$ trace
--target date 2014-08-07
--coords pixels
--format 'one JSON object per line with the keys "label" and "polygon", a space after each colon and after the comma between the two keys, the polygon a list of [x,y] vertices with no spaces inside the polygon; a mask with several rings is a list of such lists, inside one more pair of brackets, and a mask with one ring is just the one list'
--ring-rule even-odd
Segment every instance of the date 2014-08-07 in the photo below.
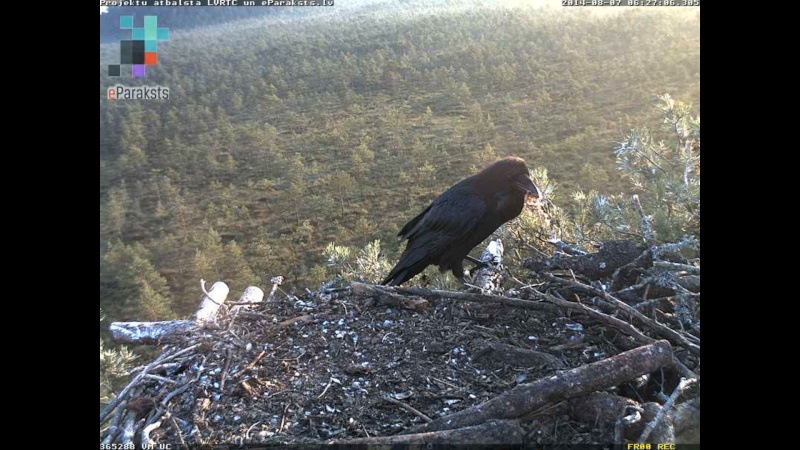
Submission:
{"label": "date 2014-08-07", "polygon": [[102,450],[172,450],[172,444],[142,444],[138,446],[131,443],[127,443],[125,444],[101,444],[99,448]]}
{"label": "date 2014-08-07", "polygon": [[562,0],[562,6],[693,6],[700,7],[700,0]]}

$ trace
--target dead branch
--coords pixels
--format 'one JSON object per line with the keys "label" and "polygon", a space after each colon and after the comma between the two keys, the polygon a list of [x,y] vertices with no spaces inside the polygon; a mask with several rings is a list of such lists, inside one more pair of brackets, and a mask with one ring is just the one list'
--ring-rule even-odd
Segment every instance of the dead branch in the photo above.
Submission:
{"label": "dead branch", "polygon": [[108,444],[114,442],[121,429],[122,428],[120,424],[122,421],[123,414],[127,411],[125,408],[116,408],[111,424],[107,431],[106,436],[101,443]]}
{"label": "dead branch", "polygon": [[598,321],[621,331],[627,335],[632,337],[639,343],[645,345],[656,341],[655,339],[648,337],[631,324],[620,319],[595,310],[577,302],[571,302],[551,294],[533,290],[536,294],[541,296],[548,301],[564,309],[583,313],[588,316]]}
{"label": "dead branch", "polygon": [[422,312],[428,309],[428,302],[423,299],[404,296],[396,293],[389,287],[353,282],[351,285],[352,294],[356,295],[372,297],[378,306],[382,306],[387,305],[411,310],[417,312]]}
{"label": "dead branch", "polygon": [[144,377],[148,379],[156,380],[163,383],[173,384],[177,383],[175,381],[169,378],[164,377],[152,374],[148,374]]}
{"label": "dead branch", "polygon": [[619,413],[630,407],[639,406],[634,400],[605,392],[595,392],[588,395],[568,400],[570,416],[576,420],[588,423],[595,423],[606,424],[615,423],[619,417]]}
{"label": "dead branch", "polygon": [[261,351],[253,361],[243,368],[232,377],[234,378],[238,378],[246,372],[252,369],[261,359],[266,353],[266,351]]}
{"label": "dead branch", "polygon": [[346,440],[335,440],[330,443],[348,446],[359,445],[373,445],[454,444],[462,444],[467,443],[486,446],[491,445],[518,446],[523,442],[524,431],[516,420],[489,420],[484,423],[457,428],[411,434],[406,434],[382,437],[361,438]]}
{"label": "dead branch", "polygon": [[279,286],[283,283],[284,279],[282,276],[275,276],[277,277],[272,277],[270,282],[273,284],[270,293],[268,297],[268,302],[270,302],[274,301],[275,292],[276,292]]}
{"label": "dead branch", "polygon": [[353,282],[351,286],[354,294],[367,295],[375,293],[380,295],[384,293],[414,295],[429,299],[451,299],[486,303],[490,303],[508,305],[521,308],[543,311],[557,312],[558,309],[546,303],[519,299],[503,296],[441,290],[432,290],[424,288],[412,287],[407,288],[401,287],[392,287],[377,285],[371,285]]}
{"label": "dead branch", "polygon": [[[614,240],[603,242],[596,253],[575,254],[577,249],[573,249],[568,253],[557,253],[548,259],[530,258],[523,262],[523,267],[538,273],[555,270],[571,270],[591,280],[597,280],[610,276],[617,270],[635,260],[643,250],[629,240]],[[562,245],[561,249],[568,245],[557,239]]]}
{"label": "dead branch", "polygon": [[180,337],[196,328],[196,322],[191,320],[176,320],[174,321],[150,322],[114,322],[110,324],[109,331],[112,339],[115,343],[124,344],[148,344],[167,343],[177,341]]}
{"label": "dead branch", "polygon": [[214,283],[210,291],[205,289],[205,280],[201,280],[201,289],[204,294],[193,320],[180,320],[153,322],[114,322],[110,324],[109,331],[114,342],[124,344],[154,344],[178,341],[185,334],[215,321],[219,309],[227,297],[229,289],[225,283],[220,281]]}
{"label": "dead branch", "polygon": [[483,265],[475,278],[475,284],[480,288],[482,293],[502,292],[502,264],[504,249],[501,239],[499,238],[491,241],[481,255],[480,261]]}
{"label": "dead branch", "polygon": [[150,433],[161,426],[162,422],[161,420],[150,424],[144,427],[141,434],[141,441],[142,445],[154,445],[155,443],[150,437]]}
{"label": "dead branch", "polygon": [[656,428],[664,418],[665,414],[671,409],[676,399],[688,385],[696,381],[697,380],[681,378],[680,382],[663,406],[653,421],[650,422],[642,433],[639,439],[639,442],[646,442],[650,435]]}
{"label": "dead branch", "polygon": [[166,353],[161,355],[143,369],[100,413],[100,424],[102,425],[112,411],[125,399],[135,385],[136,386],[151,369],[188,352],[196,348],[201,344],[196,344],[171,354]]}
{"label": "dead branch", "polygon": [[251,308],[263,302],[264,294],[263,290],[256,286],[248,286],[244,291],[238,302],[235,303],[231,309],[231,314],[235,315],[246,309]]}
{"label": "dead branch", "polygon": [[624,406],[620,411],[619,409],[618,417],[614,425],[614,433],[613,444],[620,446],[623,442],[623,438],[624,428],[625,424],[631,420],[636,420],[637,416],[640,417],[640,411],[634,410],[633,414],[634,418],[632,419],[628,411],[632,407]]}
{"label": "dead branch", "polygon": [[574,256],[580,256],[587,255],[587,252],[567,244],[560,239],[549,239],[547,242],[552,245],[558,250],[566,254]]}
{"label": "dead branch", "polygon": [[232,357],[232,353],[230,348],[226,349],[226,354],[225,363],[222,372],[220,382],[220,391],[224,391],[224,386],[228,375],[228,371],[230,367]]}
{"label": "dead branch", "polygon": [[602,390],[651,372],[671,363],[672,359],[672,350],[668,341],[661,340],[617,355],[603,360],[572,369],[550,377],[519,385],[509,391],[483,403],[435,420],[428,424],[415,427],[405,433],[416,433],[460,428],[483,423],[491,419],[513,419],[534,411],[552,403]]}
{"label": "dead branch", "polygon": [[[596,320],[619,330],[631,337],[637,342],[641,344],[649,344],[657,341],[656,340],[643,334],[643,333],[631,324],[620,319],[595,310],[577,302],[570,302],[562,298],[557,297],[551,294],[535,291],[537,294],[542,296],[549,301],[565,309],[583,313]],[[676,357],[673,356],[673,364],[682,376],[697,377],[697,375],[692,371]]]}
{"label": "dead branch", "polygon": [[698,275],[700,274],[700,268],[692,265],[678,263],[665,261],[655,261],[654,264],[655,266],[675,271],[685,272],[689,274]]}
{"label": "dead branch", "polygon": [[513,346],[496,342],[492,342],[485,347],[477,351],[472,358],[472,362],[478,362],[486,359],[496,361],[516,366],[537,367],[543,366],[555,369],[561,369],[565,367],[564,363],[559,359],[551,354]]}
{"label": "dead branch", "polygon": [[[171,399],[185,392],[199,380],[204,370],[198,370],[194,378],[191,379],[179,387],[168,393],[159,404],[158,408],[154,414],[151,414],[148,423],[145,423],[145,428],[147,428],[153,423],[157,421],[161,421],[164,414]],[[205,355],[199,367],[203,367],[207,358]]]}
{"label": "dead branch", "polygon": [[135,434],[136,416],[133,412],[128,412],[125,417],[123,421],[122,432],[120,443],[126,448],[133,448],[133,439]]}
{"label": "dead branch", "polygon": [[205,280],[201,280],[201,286],[204,296],[201,300],[200,306],[198,310],[195,314],[194,319],[198,324],[210,323],[215,321],[219,309],[225,301],[229,292],[229,287],[223,281],[218,281],[213,284],[210,291],[206,291],[205,286]]}
{"label": "dead branch", "polygon": [[641,229],[645,243],[649,246],[652,246],[656,244],[656,232],[652,228],[652,217],[645,215],[644,211],[639,198],[638,194],[634,194],[632,197],[633,204],[640,216],[641,222]]}
{"label": "dead branch", "polygon": [[675,406],[672,413],[672,422],[675,429],[676,443],[699,443],[700,439],[700,400],[699,396],[693,399]]}
{"label": "dead branch", "polygon": [[672,329],[649,318],[634,308],[621,301],[607,292],[579,282],[559,278],[548,274],[543,274],[546,279],[557,282],[572,288],[579,289],[601,297],[617,308],[627,313],[632,317],[640,321],[649,328],[664,337],[676,343],[685,347],[696,355],[700,355],[700,345],[689,341],[684,335]]}
{"label": "dead branch", "polygon": [[612,282],[609,290],[613,292],[621,290],[637,283],[637,278],[644,273],[646,269],[652,267],[653,257],[653,249],[647,248],[639,255],[635,259],[619,268],[613,272]]}
{"label": "dead branch", "polygon": [[315,319],[314,315],[302,315],[304,316],[299,316],[285,320],[276,325],[275,329],[279,330],[284,329],[290,327],[294,325],[301,326],[313,322]]}
{"label": "dead branch", "polygon": [[186,447],[186,443],[183,437],[183,434],[176,420],[172,415],[168,414],[170,416],[169,418],[174,429],[179,439],[179,442],[182,448]]}
{"label": "dead branch", "polygon": [[396,405],[416,415],[422,419],[427,423],[432,422],[432,419],[423,413],[409,405],[399,400],[393,398],[389,396],[384,396],[383,399],[384,400],[391,403]]}
{"label": "dead branch", "polygon": [[334,382],[341,385],[341,381],[336,378],[332,377],[330,377],[328,382],[322,393],[317,397],[317,399],[321,399],[327,392],[328,390]]}
{"label": "dead branch", "polygon": [[[650,402],[640,405],[633,400],[604,392],[596,392],[589,395],[571,400],[569,412],[571,418],[588,424],[599,425],[614,425],[614,443],[623,444],[623,437],[636,442],[646,442],[639,439],[647,424],[654,423],[659,414],[663,414],[663,408],[656,403]],[[674,427],[672,421],[664,420],[655,426],[648,442],[657,443],[674,442]]]}
{"label": "dead branch", "polygon": [[676,283],[680,286],[689,291],[693,293],[700,293],[700,275],[689,275],[676,278]]}

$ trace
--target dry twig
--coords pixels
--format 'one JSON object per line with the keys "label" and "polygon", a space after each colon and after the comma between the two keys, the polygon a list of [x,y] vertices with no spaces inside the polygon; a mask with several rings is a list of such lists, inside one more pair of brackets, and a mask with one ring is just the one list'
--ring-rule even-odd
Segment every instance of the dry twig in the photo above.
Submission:
{"label": "dry twig", "polygon": [[659,411],[654,420],[651,421],[646,427],[639,439],[638,442],[646,442],[647,439],[663,419],[665,415],[672,407],[677,398],[689,384],[694,383],[697,379],[689,379],[681,378],[680,382],[668,399]]}
{"label": "dry twig", "polygon": [[406,403],[388,396],[384,396],[383,399],[404,409],[418,416],[427,423],[432,422],[432,419],[423,413],[416,409]]}

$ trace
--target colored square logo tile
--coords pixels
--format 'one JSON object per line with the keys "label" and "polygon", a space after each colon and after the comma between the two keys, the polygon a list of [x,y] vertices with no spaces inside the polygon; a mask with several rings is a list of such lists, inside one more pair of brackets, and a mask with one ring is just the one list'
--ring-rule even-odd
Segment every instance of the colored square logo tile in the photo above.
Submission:
{"label": "colored square logo tile", "polygon": [[120,16],[120,28],[123,29],[129,29],[133,28],[133,16],[128,16],[122,15],[124,16]]}
{"label": "colored square logo tile", "polygon": [[133,42],[136,41],[128,40],[124,40],[120,42],[120,64],[134,64],[133,57]]}
{"label": "colored square logo tile", "polygon": [[141,64],[136,64],[132,65],[132,76],[135,78],[143,78],[145,75],[145,65]]}
{"label": "colored square logo tile", "polygon": [[157,16],[144,16],[144,25],[145,39],[149,40],[153,40],[157,39]]}
{"label": "colored square logo tile", "polygon": [[145,41],[139,40],[133,40],[132,43],[132,64],[144,64],[145,45],[144,44]]}
{"label": "colored square logo tile", "polygon": [[120,64],[112,64],[108,66],[108,76],[119,76],[122,70],[120,65],[131,65],[131,75],[136,78],[144,78],[146,71],[146,66],[154,66],[158,64],[158,41],[169,41],[169,29],[165,27],[158,27],[157,15],[144,15],[141,27],[135,27],[135,18],[132,14],[126,16],[120,16],[120,29],[131,30],[131,39],[120,40]]}

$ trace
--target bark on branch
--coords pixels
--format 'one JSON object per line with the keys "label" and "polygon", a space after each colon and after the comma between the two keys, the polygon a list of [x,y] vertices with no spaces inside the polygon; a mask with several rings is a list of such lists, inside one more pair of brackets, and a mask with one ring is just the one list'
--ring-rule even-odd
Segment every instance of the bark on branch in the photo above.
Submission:
{"label": "bark on branch", "polygon": [[548,353],[517,347],[497,342],[492,342],[485,347],[475,352],[472,358],[472,362],[478,362],[484,360],[499,362],[516,366],[535,367],[549,367],[555,369],[561,369],[565,367],[564,363],[555,356]]}
{"label": "bark on branch", "polygon": [[[466,443],[480,445],[487,445],[520,446],[523,441],[524,431],[516,420],[492,420],[480,424],[454,429],[380,437],[375,437],[332,441],[331,444],[348,445],[360,445],[433,444],[450,444],[457,445]],[[504,447],[491,447],[495,449]]]}
{"label": "bark on branch", "polygon": [[430,300],[449,299],[507,305],[527,309],[543,311],[558,312],[558,308],[546,303],[503,296],[441,290],[433,290],[425,288],[413,287],[406,288],[404,287],[375,285],[353,282],[351,288],[354,294],[366,296],[380,296],[382,300],[395,305],[405,307],[410,299],[405,296],[415,296]]}
{"label": "bark on branch", "polygon": [[[541,260],[532,258],[525,261],[523,267],[539,273],[546,271],[559,270],[570,270],[591,280],[596,280],[610,276],[618,269],[632,262],[644,251],[630,240],[613,240],[603,242],[596,253],[572,255],[577,251],[555,253],[551,258]],[[553,245],[563,251],[569,246],[560,241],[552,241]],[[553,242],[559,242],[560,246]]]}
{"label": "bark on branch", "polygon": [[[222,281],[215,282],[209,292],[205,288],[205,280],[201,280],[201,289],[204,294],[193,320],[181,320],[154,322],[112,322],[109,329],[113,341],[122,344],[156,344],[160,342],[168,342],[186,333],[215,322],[219,310],[225,301],[229,292],[228,286]],[[249,302],[254,301],[257,297],[257,292],[251,288],[261,291],[261,295],[263,299],[263,291],[256,287],[248,287],[242,297]]]}
{"label": "bark on branch", "polygon": [[677,344],[684,346],[696,355],[700,355],[700,347],[699,343],[690,342],[684,335],[672,329],[649,318],[634,308],[619,300],[609,293],[585,284],[559,278],[546,274],[545,278],[588,293],[599,296],[615,307],[627,313],[631,317],[640,321],[654,331],[662,336],[671,340]]}
{"label": "bark on branch", "polygon": [[502,264],[504,249],[502,242],[499,238],[491,241],[481,255],[480,262],[484,265],[480,269],[475,279],[475,284],[485,293],[499,292],[502,293]]}
{"label": "bark on branch", "polygon": [[662,340],[617,355],[600,361],[569,370],[553,376],[517,386],[509,391],[481,404],[435,420],[431,423],[409,429],[406,433],[416,433],[454,429],[480,424],[492,419],[514,419],[554,403],[608,388],[659,369],[672,362],[672,350],[669,342]]}

